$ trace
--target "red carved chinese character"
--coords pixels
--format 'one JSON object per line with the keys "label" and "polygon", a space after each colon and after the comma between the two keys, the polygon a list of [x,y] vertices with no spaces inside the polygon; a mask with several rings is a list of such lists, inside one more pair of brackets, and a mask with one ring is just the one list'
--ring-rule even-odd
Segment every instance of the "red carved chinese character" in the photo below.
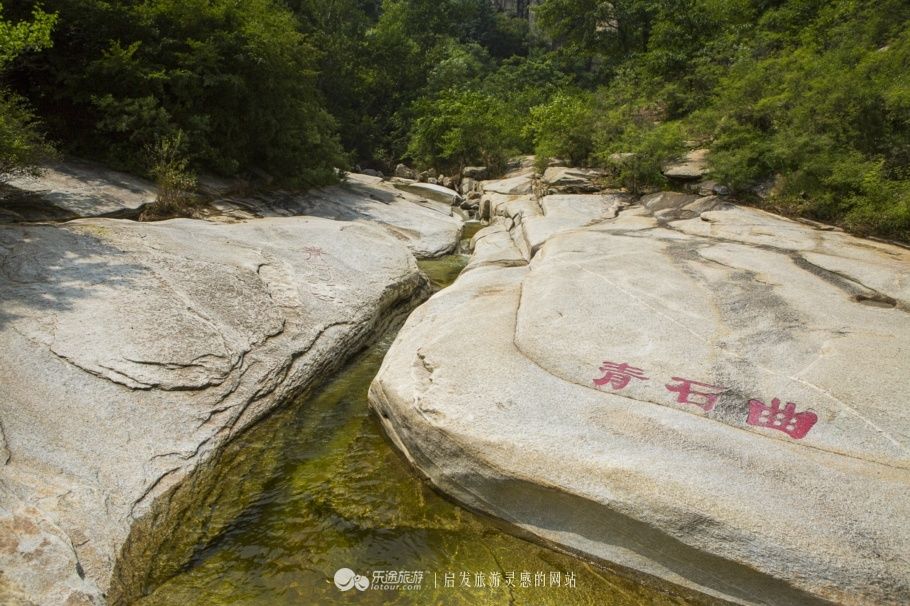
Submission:
{"label": "red carved chinese character", "polygon": [[817,422],[817,416],[814,412],[808,411],[796,413],[796,403],[788,402],[784,410],[780,410],[780,402],[779,398],[774,398],[770,407],[766,406],[763,402],[753,399],[749,402],[750,408],[747,420],[748,425],[772,428],[781,431],[796,439],[802,439]]}
{"label": "red carved chinese character", "polygon": [[625,363],[618,364],[611,362],[605,361],[599,370],[605,373],[604,376],[593,381],[596,386],[602,386],[608,384],[615,390],[620,390],[626,387],[632,378],[643,380],[648,380],[648,377],[643,376],[643,370],[638,368],[632,367]]}
{"label": "red carved chinese character", "polygon": [[690,380],[678,377],[672,377],[672,380],[680,383],[676,385],[667,383],[666,387],[669,391],[678,393],[677,402],[684,404],[692,404],[701,407],[707,412],[713,410],[717,402],[719,395],[727,391],[727,388]]}

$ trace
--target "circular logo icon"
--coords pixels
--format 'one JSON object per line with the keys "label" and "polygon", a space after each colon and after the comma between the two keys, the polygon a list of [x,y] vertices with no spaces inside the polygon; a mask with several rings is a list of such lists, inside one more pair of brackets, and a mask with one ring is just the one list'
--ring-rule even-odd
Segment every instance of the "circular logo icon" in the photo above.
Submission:
{"label": "circular logo icon", "polygon": [[341,568],[334,574],[334,584],[342,591],[347,591],[353,588],[364,591],[370,587],[370,580],[365,576],[359,575],[349,568]]}

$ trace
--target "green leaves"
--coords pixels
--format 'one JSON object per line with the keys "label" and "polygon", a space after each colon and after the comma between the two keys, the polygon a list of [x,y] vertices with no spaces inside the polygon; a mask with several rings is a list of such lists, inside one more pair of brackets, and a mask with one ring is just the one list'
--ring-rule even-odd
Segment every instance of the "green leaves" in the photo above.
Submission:
{"label": "green leaves", "polygon": [[535,153],[540,167],[545,167],[549,158],[560,158],[569,162],[573,165],[581,165],[587,162],[593,149],[594,124],[593,97],[590,93],[582,91],[558,92],[547,102],[531,109],[529,122],[525,128],[525,134],[533,140]]}
{"label": "green leaves", "polygon": [[[0,181],[15,174],[36,174],[40,163],[54,155],[55,151],[41,133],[39,122],[25,100],[4,88],[0,88]],[[0,4],[0,70],[22,53],[44,49],[51,45],[50,35],[57,15],[46,13],[35,7],[32,13],[32,20],[13,23],[2,18],[2,4]]]}
{"label": "green leaves", "polygon": [[4,20],[2,13],[3,7],[0,3],[0,69],[24,52],[40,50],[51,46],[51,32],[57,19],[57,14],[47,13],[36,7],[32,10],[32,20],[14,23]]}
{"label": "green leaves", "polygon": [[495,170],[503,167],[509,154],[514,152],[514,132],[508,111],[503,100],[479,91],[451,89],[441,92],[436,98],[419,101],[416,110],[418,117],[411,131],[408,154],[423,166],[434,166],[446,169],[460,169],[469,164],[480,163]]}

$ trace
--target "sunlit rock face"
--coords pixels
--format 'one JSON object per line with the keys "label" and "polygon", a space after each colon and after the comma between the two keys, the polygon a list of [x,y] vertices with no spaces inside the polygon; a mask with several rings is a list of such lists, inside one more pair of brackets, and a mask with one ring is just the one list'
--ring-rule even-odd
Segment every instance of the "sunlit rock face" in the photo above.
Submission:
{"label": "sunlit rock face", "polygon": [[371,401],[396,445],[438,487],[466,504],[499,517],[549,542],[723,599],[742,604],[906,604],[910,599],[910,419],[905,406],[910,380],[910,251],[823,230],[710,198],[670,195],[649,197],[644,207],[618,194],[536,196],[497,181],[485,193],[494,223],[474,236],[475,255],[460,278],[413,313],[390,350],[371,389]]}
{"label": "sunlit rock face", "polygon": [[182,219],[149,224],[110,219],[86,219],[58,225],[0,226],[0,539],[0,603],[8,596],[38,605],[128,603],[148,584],[151,561],[179,560],[188,554],[163,553],[157,546],[178,536],[189,549],[202,528],[196,511],[217,488],[208,480],[212,461],[231,438],[332,370],[424,295],[428,286],[406,244],[379,225],[308,217],[290,217],[226,224]]}

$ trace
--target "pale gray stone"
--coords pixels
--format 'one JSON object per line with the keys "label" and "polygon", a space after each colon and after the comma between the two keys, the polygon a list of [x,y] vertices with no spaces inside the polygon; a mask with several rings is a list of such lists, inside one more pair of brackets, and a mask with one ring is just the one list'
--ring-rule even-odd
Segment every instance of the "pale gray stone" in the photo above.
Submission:
{"label": "pale gray stone", "polygon": [[604,172],[597,169],[558,167],[548,167],[540,180],[550,188],[559,192],[570,193],[588,193],[598,191],[600,187],[595,180],[603,176]]}
{"label": "pale gray stone", "polygon": [[[145,205],[155,201],[157,192],[153,184],[143,179],[88,162],[76,160],[49,164],[43,167],[39,176],[16,176],[6,181],[7,186],[34,195],[35,205],[46,204],[77,217],[88,217],[121,214],[139,210]],[[34,212],[41,212],[41,208],[34,208]]]}
{"label": "pale gray stone", "polygon": [[688,152],[681,161],[670,163],[663,167],[663,174],[668,178],[687,181],[700,179],[708,173],[707,161],[709,149],[695,149]]}
{"label": "pale gray stone", "polygon": [[460,204],[463,198],[459,193],[454,190],[435,183],[406,183],[396,182],[395,185],[398,189],[439,202],[450,205],[450,206]]}
{"label": "pale gray stone", "polygon": [[[529,250],[521,225],[547,218],[547,212],[518,212],[475,236],[476,257],[457,281],[414,312],[400,332],[370,390],[370,400],[395,444],[434,485],[463,503],[503,519],[529,533],[592,558],[615,563],[724,600],[742,604],[910,604],[910,420],[903,404],[910,389],[910,290],[910,251],[811,227],[750,209],[725,207],[661,226],[648,210],[634,206],[619,215],[549,235],[525,265]],[[816,418],[801,438],[748,419],[776,399]],[[714,408],[679,401],[681,378],[722,387]],[[642,369],[620,389],[594,383],[605,361]],[[687,201],[708,208],[716,201]]]}
{"label": "pale gray stone", "polygon": [[255,217],[286,217],[302,215],[315,216],[343,221],[361,221],[381,224],[397,238],[405,242],[415,255],[422,258],[439,256],[451,252],[457,244],[463,223],[462,219],[454,215],[449,204],[431,199],[421,193],[408,193],[378,177],[349,173],[341,185],[312,190],[304,194],[288,192],[269,192],[252,197],[221,199],[212,203],[222,215],[243,220]]}
{"label": "pale gray stone", "polygon": [[201,506],[212,487],[206,483],[214,458],[235,435],[330,372],[423,294],[427,284],[406,246],[383,228],[359,222],[295,216],[229,224],[182,219],[145,224],[113,219],[86,219],[63,224],[0,227],[0,387],[0,414],[4,456],[0,471],[0,594],[24,596],[37,605],[88,604],[131,603],[165,555],[179,562],[191,552],[161,554],[163,541],[180,541],[190,551],[201,533],[218,529],[203,517],[231,515]]}

